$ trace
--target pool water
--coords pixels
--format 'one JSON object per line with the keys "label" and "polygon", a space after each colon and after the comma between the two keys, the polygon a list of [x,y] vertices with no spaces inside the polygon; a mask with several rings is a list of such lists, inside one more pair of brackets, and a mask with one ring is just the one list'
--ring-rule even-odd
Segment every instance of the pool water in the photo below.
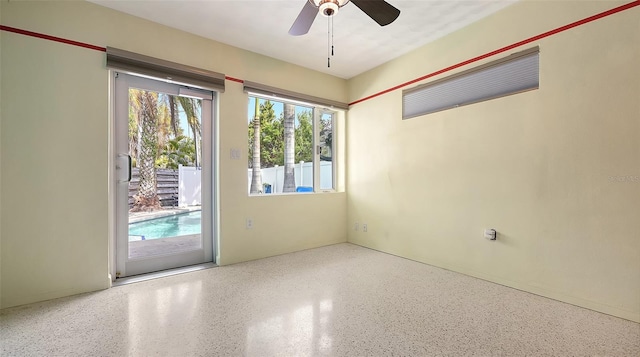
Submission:
{"label": "pool water", "polygon": [[201,234],[201,210],[192,212],[163,217],[129,224],[129,241],[144,240],[154,239],[197,234]]}

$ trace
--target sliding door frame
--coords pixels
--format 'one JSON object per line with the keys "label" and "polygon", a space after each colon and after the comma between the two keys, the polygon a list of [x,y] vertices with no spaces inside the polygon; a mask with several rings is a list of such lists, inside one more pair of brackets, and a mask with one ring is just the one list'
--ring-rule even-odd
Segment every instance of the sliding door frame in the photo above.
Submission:
{"label": "sliding door frame", "polygon": [[[168,269],[175,267],[177,259],[167,256],[163,257],[165,267],[158,269],[156,263],[142,260],[132,263],[128,256],[128,249],[122,247],[122,243],[118,244],[118,235],[122,236],[123,215],[117,216],[124,206],[122,198],[118,196],[119,187],[118,176],[122,176],[122,172],[115,167],[119,164],[118,137],[116,121],[123,115],[122,100],[122,89],[128,93],[128,88],[132,87],[157,91],[173,95],[180,95],[181,90],[187,90],[191,96],[195,92],[190,88],[160,80],[145,78],[129,74],[118,73],[112,70],[110,74],[110,80],[109,165],[109,221],[110,239],[109,250],[110,280],[115,282],[115,278],[140,274],[150,269],[154,271]],[[193,264],[216,262],[217,254],[217,242],[219,217],[217,199],[217,136],[218,94],[214,91],[204,91],[211,94],[211,100],[203,98],[202,115],[202,171],[202,249],[185,254],[198,257]],[[210,106],[205,105],[205,101],[209,102]],[[117,233],[120,225],[120,234]],[[126,106],[128,112],[128,100]]]}

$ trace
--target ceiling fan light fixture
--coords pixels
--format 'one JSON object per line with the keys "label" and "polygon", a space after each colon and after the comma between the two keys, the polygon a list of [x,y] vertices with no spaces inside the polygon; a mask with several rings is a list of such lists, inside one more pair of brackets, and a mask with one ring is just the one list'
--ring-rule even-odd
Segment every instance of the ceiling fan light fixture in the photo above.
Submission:
{"label": "ceiling fan light fixture", "polygon": [[316,6],[323,15],[329,17],[335,15],[338,11],[338,10],[349,2],[349,0],[308,0],[312,5]]}

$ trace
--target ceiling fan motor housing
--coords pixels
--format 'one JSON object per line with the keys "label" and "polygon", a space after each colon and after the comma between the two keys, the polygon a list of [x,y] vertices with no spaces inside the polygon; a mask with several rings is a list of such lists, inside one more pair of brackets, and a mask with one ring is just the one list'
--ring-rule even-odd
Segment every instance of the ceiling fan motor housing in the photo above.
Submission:
{"label": "ceiling fan motor housing", "polygon": [[329,17],[335,15],[341,7],[347,4],[350,0],[309,0],[314,6],[318,7],[319,11],[325,16]]}

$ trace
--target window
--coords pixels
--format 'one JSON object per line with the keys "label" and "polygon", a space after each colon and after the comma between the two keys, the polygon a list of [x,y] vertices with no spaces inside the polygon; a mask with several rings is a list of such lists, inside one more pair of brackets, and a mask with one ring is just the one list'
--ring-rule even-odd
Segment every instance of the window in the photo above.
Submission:
{"label": "window", "polygon": [[248,192],[252,195],[284,193],[294,193],[317,192],[323,190],[333,190],[335,186],[335,168],[333,156],[335,149],[333,134],[335,112],[303,103],[251,95],[248,102],[247,130],[248,134]]}
{"label": "window", "polygon": [[319,151],[319,158],[320,162],[319,166],[320,174],[320,190],[331,190],[335,189],[334,160],[333,154],[335,150],[334,149],[333,132],[335,116],[335,112],[324,111],[320,113],[319,128],[319,139],[318,143]]}
{"label": "window", "polygon": [[535,47],[469,70],[423,85],[403,91],[403,119],[407,119],[482,101],[493,99],[539,88],[539,48]]}

